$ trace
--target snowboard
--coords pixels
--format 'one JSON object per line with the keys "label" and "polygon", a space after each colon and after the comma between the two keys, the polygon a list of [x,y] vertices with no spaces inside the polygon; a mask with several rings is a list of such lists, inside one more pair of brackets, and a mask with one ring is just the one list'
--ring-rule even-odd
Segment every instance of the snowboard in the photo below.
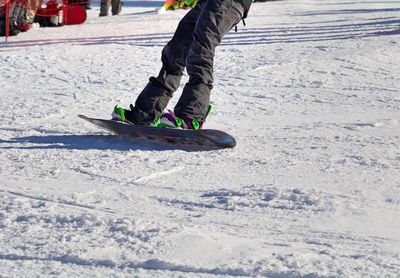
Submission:
{"label": "snowboard", "polygon": [[236,144],[234,137],[225,132],[219,130],[209,129],[191,130],[167,128],[134,125],[113,120],[100,119],[88,117],[84,115],[78,115],[78,117],[115,134],[120,136],[134,139],[145,142],[152,142],[156,144],[162,144],[173,145],[177,147],[193,147],[203,149],[216,149],[233,148]]}

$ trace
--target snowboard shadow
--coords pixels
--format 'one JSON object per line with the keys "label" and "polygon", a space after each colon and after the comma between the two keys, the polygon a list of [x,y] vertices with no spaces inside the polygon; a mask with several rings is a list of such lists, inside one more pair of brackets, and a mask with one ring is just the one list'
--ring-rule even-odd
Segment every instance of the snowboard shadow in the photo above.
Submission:
{"label": "snowboard shadow", "polygon": [[47,149],[90,150],[106,150],[129,151],[141,150],[144,151],[157,151],[180,150],[189,152],[210,151],[210,147],[206,149],[200,146],[185,146],[169,144],[163,144],[155,142],[139,140],[131,138],[126,138],[114,135],[45,135],[43,136],[30,136],[13,138],[9,140],[0,139],[0,149],[10,149],[33,150]]}

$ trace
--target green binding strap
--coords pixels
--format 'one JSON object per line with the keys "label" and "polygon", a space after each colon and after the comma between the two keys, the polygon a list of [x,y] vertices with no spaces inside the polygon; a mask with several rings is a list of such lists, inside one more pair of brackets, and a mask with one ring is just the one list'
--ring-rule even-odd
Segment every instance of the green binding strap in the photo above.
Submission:
{"label": "green binding strap", "polygon": [[194,130],[198,130],[200,128],[200,124],[197,120],[193,119],[192,120],[192,125],[194,129]]}
{"label": "green binding strap", "polygon": [[161,123],[160,119],[156,120],[153,124],[149,125],[152,127],[161,127],[162,126]]}
{"label": "green binding strap", "polygon": [[123,108],[115,106],[114,111],[114,112],[120,116],[122,122],[125,122],[126,120],[125,114],[125,110]]}
{"label": "green binding strap", "polygon": [[183,120],[182,119],[177,117],[175,120],[176,125],[177,127],[181,127],[183,123]]}

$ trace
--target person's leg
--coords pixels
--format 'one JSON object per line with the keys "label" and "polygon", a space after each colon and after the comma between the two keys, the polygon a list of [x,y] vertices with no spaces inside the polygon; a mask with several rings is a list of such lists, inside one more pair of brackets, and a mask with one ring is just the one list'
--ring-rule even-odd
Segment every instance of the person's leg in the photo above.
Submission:
{"label": "person's leg", "polygon": [[243,0],[216,0],[214,1],[208,1],[203,9],[196,26],[194,33],[194,39],[189,52],[186,63],[187,71],[190,77],[188,82],[185,86],[182,94],[174,110],[177,117],[184,119],[194,119],[201,123],[204,122],[207,115],[210,98],[210,92],[213,86],[213,64],[215,49],[220,43],[223,36],[242,19],[244,12]]}
{"label": "person's leg", "polygon": [[205,1],[201,1],[183,17],[178,26],[173,37],[165,47],[162,52],[162,68],[157,77],[151,77],[149,82],[137,99],[131,113],[127,117],[132,119],[133,123],[148,125],[153,123],[159,119],[172,96],[179,86],[184,69],[186,65],[186,58],[193,40],[193,33],[198,18],[204,5]]}
{"label": "person's leg", "polygon": [[112,15],[117,15],[121,12],[122,4],[121,0],[111,0],[111,9]]}
{"label": "person's leg", "polygon": [[109,8],[111,4],[111,0],[101,0],[100,11],[100,12],[99,16],[107,16],[109,11]]}

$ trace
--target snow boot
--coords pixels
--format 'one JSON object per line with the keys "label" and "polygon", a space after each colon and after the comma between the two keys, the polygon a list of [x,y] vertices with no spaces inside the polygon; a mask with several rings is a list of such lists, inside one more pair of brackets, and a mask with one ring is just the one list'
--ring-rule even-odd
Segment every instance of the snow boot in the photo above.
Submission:
{"label": "snow boot", "polygon": [[[183,117],[181,118],[176,116],[174,112],[170,110],[166,110],[161,117],[158,122],[158,127],[171,128],[189,129],[194,130],[198,130],[202,128],[203,124],[203,122],[199,122],[198,120],[190,118],[191,117]],[[212,106],[210,105],[209,105],[206,117],[209,115],[212,110]]]}
{"label": "snow boot", "polygon": [[131,110],[126,109],[119,107],[116,105],[111,115],[112,116],[112,120],[126,123],[130,124],[134,124],[132,120],[131,119]]}

